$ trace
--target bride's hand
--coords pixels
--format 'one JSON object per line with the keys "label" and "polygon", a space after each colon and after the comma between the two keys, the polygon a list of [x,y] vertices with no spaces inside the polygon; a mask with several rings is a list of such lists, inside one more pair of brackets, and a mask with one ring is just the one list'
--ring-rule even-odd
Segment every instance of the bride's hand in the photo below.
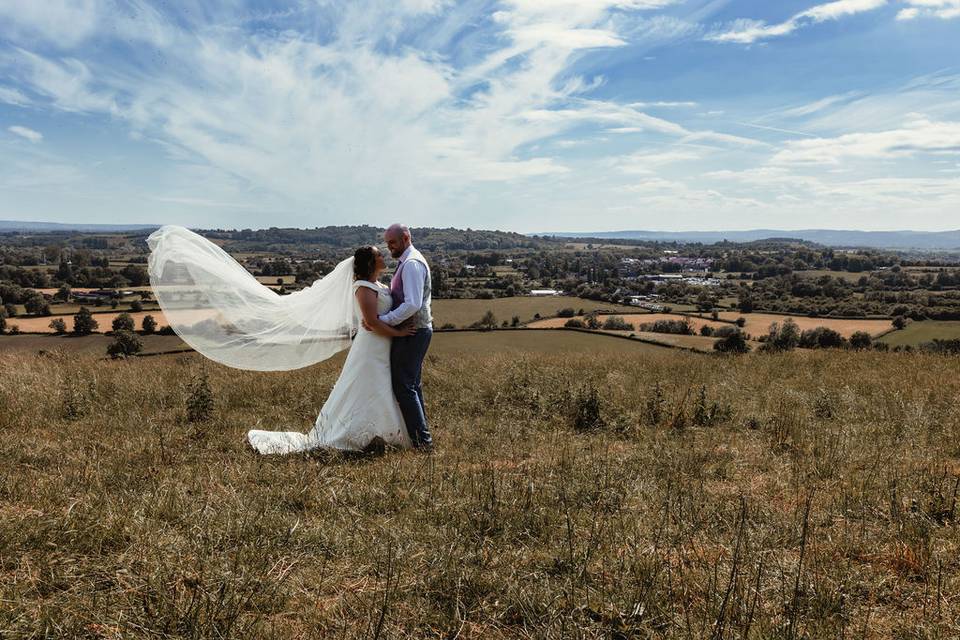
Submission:
{"label": "bride's hand", "polygon": [[398,337],[402,337],[411,336],[415,334],[417,330],[412,320],[407,320],[395,327],[398,333]]}

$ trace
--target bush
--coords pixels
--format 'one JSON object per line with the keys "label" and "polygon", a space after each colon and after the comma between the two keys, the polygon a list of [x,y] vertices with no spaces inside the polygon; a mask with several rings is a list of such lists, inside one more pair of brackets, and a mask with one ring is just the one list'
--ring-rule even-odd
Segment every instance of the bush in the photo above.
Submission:
{"label": "bush", "polygon": [[519,316],[514,315],[511,320],[510,325],[510,326],[515,328],[520,326],[520,320]]}
{"label": "bush", "polygon": [[498,325],[497,320],[492,311],[488,310],[480,320],[472,324],[470,328],[485,331],[496,329]]}
{"label": "bush", "polygon": [[859,350],[869,349],[872,345],[872,338],[870,334],[862,331],[858,331],[851,336],[849,342],[852,349]]}
{"label": "bush", "polygon": [[557,312],[557,316],[563,318],[573,318],[576,314],[574,308],[567,308],[559,309]]}
{"label": "bush", "polygon": [[737,330],[730,334],[716,341],[713,348],[720,353],[725,353],[740,354],[749,352],[751,348],[747,341],[743,332]]}
{"label": "bush", "polygon": [[61,318],[55,318],[50,322],[48,326],[53,329],[56,334],[61,335],[65,334],[67,331],[67,326],[65,321]]}
{"label": "bush", "polygon": [[714,335],[714,328],[709,325],[704,325],[700,328],[699,332],[701,336],[709,337]]}
{"label": "bush", "polygon": [[145,315],[142,321],[142,327],[143,333],[148,335],[152,334],[156,331],[157,327],[157,323],[152,315]]}
{"label": "bush", "polygon": [[901,330],[905,328],[908,323],[908,319],[902,315],[894,318],[892,322],[892,325],[895,330]]}
{"label": "bush", "polygon": [[135,330],[135,324],[132,316],[128,313],[121,313],[112,320],[112,331],[117,332],[123,331],[132,332]]}
{"label": "bush", "polygon": [[143,310],[143,306],[142,302],[138,300],[134,300],[130,306],[132,312],[140,312]]}
{"label": "bush", "polygon": [[608,330],[632,331],[635,329],[634,325],[627,322],[620,316],[608,316],[603,324],[603,329]]}
{"label": "bush", "polygon": [[694,333],[692,326],[688,318],[681,320],[658,320],[652,323],[644,323],[640,325],[640,331],[685,335],[693,335]]}
{"label": "bush", "polygon": [[770,327],[762,348],[763,351],[770,352],[779,352],[790,351],[794,349],[799,345],[800,339],[800,333],[799,328],[795,321],[791,318],[787,318],[782,324],[777,323],[773,323]]}
{"label": "bush", "polygon": [[575,405],[574,428],[579,431],[589,431],[599,429],[604,426],[604,422],[600,413],[600,400],[597,390],[591,385],[586,385],[579,389],[574,401]]}
{"label": "bush", "polygon": [[25,309],[28,314],[39,316],[47,316],[51,314],[50,306],[49,305],[41,294],[35,293],[30,296],[24,303]]}
{"label": "bush", "polygon": [[15,305],[11,303],[5,303],[3,306],[6,316],[6,317],[11,318],[15,317],[19,314]]}
{"label": "bush", "polygon": [[73,326],[73,334],[79,336],[89,335],[98,329],[99,325],[90,312],[86,307],[81,307],[78,312],[74,315]]}
{"label": "bush", "polygon": [[746,318],[745,318],[741,316],[736,319],[735,323],[737,327],[743,328],[746,324]]}
{"label": "bush", "polygon": [[585,321],[586,328],[595,330],[600,328],[601,324],[599,321],[596,313],[591,313],[585,317]]}
{"label": "bush", "polygon": [[565,322],[564,326],[568,328],[585,328],[584,322],[576,318],[572,318]]}
{"label": "bush", "polygon": [[805,348],[838,348],[843,347],[846,341],[840,333],[826,327],[816,327],[802,332],[798,346]]}
{"label": "bush", "polygon": [[9,327],[9,334],[12,335],[19,335],[20,331],[19,326],[14,324]]}
{"label": "bush", "polygon": [[115,331],[114,340],[107,348],[107,354],[114,358],[131,356],[141,352],[143,347],[142,343],[137,335],[131,331],[125,330]]}
{"label": "bush", "polygon": [[186,404],[186,411],[187,421],[192,423],[201,422],[206,422],[212,418],[214,407],[214,397],[211,389],[206,371],[204,369],[200,374],[194,377],[189,386]]}
{"label": "bush", "polygon": [[456,329],[456,326],[452,323],[444,323],[440,328],[440,330],[451,330]]}
{"label": "bush", "polygon": [[6,316],[4,314],[0,313],[0,333],[2,333],[6,330],[7,324]]}
{"label": "bush", "polygon": [[157,332],[158,335],[166,335],[164,336],[173,335],[177,335],[173,328],[167,325],[163,325]]}

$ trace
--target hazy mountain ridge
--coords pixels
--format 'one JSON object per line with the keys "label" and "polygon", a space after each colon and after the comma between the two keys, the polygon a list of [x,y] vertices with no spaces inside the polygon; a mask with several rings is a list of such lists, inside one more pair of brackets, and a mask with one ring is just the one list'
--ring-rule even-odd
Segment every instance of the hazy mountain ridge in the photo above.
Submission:
{"label": "hazy mountain ridge", "polygon": [[738,231],[699,231],[679,232],[632,230],[586,233],[564,232],[541,234],[547,236],[584,239],[590,238],[607,240],[614,239],[715,243],[724,241],[739,242],[750,242],[772,238],[790,238],[829,246],[846,247],[865,247],[878,248],[943,250],[960,248],[960,230],[933,232],[903,230],[899,231],[871,231],[812,229],[789,231],[770,229],[755,229]]}
{"label": "hazy mountain ridge", "polygon": [[26,221],[0,220],[0,232],[23,231],[74,231],[97,232],[130,231],[158,228],[162,225],[154,224],[98,224],[42,222]]}

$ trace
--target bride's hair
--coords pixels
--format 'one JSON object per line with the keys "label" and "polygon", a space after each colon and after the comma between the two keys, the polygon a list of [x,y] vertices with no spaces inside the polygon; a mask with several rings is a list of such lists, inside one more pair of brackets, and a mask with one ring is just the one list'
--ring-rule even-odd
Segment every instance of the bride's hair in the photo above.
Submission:
{"label": "bride's hair", "polygon": [[354,258],[354,279],[368,280],[372,277],[376,267],[376,249],[372,246],[362,246],[355,251]]}

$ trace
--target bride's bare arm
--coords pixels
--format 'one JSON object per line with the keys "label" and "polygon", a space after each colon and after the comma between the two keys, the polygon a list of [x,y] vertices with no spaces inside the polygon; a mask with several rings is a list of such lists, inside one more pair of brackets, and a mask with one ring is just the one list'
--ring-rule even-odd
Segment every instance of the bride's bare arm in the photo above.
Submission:
{"label": "bride's bare arm", "polygon": [[379,335],[387,337],[400,337],[414,334],[416,331],[411,325],[404,325],[397,327],[393,327],[381,321],[378,316],[377,301],[378,303],[378,294],[370,288],[363,286],[359,286],[355,293],[359,303],[365,326],[371,331]]}

